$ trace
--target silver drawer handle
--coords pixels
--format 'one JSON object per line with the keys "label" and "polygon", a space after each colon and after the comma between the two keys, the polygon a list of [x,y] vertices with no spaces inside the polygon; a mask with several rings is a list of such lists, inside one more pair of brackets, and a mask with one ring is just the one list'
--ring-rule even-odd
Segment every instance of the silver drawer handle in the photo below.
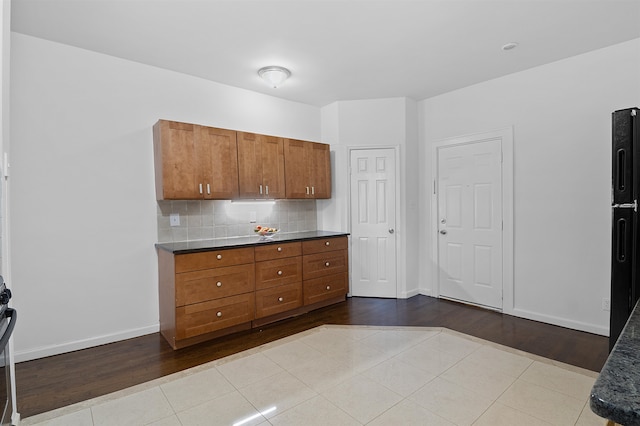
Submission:
{"label": "silver drawer handle", "polygon": [[328,285],[326,288],[326,290],[330,290],[332,288]]}
{"label": "silver drawer handle", "polygon": [[325,243],[325,246],[329,246],[330,244],[329,240],[328,242],[327,240]]}
{"label": "silver drawer handle", "polygon": [[277,251],[280,252],[282,252],[282,247],[277,247]]}
{"label": "silver drawer handle", "polygon": [[329,261],[328,263],[327,261],[325,264],[326,267],[329,267],[330,265]]}
{"label": "silver drawer handle", "polygon": [[284,298],[283,300],[283,297],[279,297],[278,300],[279,302],[283,302]]}
{"label": "silver drawer handle", "polygon": [[283,271],[280,270],[276,273],[280,276],[283,274]]}
{"label": "silver drawer handle", "polygon": [[220,312],[217,312],[216,316],[218,317],[222,317],[222,312],[218,311]]}
{"label": "silver drawer handle", "polygon": [[220,254],[219,254],[215,257],[219,260],[223,259],[222,258],[222,255]]}
{"label": "silver drawer handle", "polygon": [[216,284],[217,287],[221,287],[222,285],[222,284],[219,280]]}

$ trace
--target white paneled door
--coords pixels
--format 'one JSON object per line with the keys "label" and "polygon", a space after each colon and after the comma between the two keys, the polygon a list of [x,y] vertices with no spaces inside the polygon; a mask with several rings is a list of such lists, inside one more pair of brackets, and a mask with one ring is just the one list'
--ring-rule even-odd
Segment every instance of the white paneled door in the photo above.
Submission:
{"label": "white paneled door", "polygon": [[363,149],[351,151],[350,158],[351,230],[352,251],[351,292],[353,296],[382,297],[396,298],[397,294],[396,271],[396,236],[395,232],[396,176],[395,149]]}
{"label": "white paneled door", "polygon": [[438,231],[438,260],[439,292],[441,296],[499,309],[502,309],[502,192],[501,139],[497,138],[456,145],[442,146],[437,149],[438,181],[437,189]]}

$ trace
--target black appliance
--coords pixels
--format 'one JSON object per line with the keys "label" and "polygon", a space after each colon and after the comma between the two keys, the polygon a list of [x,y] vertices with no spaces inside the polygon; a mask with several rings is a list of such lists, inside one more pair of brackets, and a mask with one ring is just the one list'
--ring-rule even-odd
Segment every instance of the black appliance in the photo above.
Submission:
{"label": "black appliance", "polygon": [[640,224],[638,214],[638,202],[640,190],[640,141],[637,123],[637,115],[640,110],[636,107],[616,111],[612,113],[612,237],[610,327],[609,350],[613,348],[640,295],[640,278],[639,274],[640,260]]}
{"label": "black appliance", "polygon": [[0,425],[4,426],[12,424],[13,405],[12,386],[13,381],[11,363],[8,343],[14,329],[17,318],[17,314],[15,309],[9,308],[8,304],[11,297],[11,291],[7,288],[2,276],[0,276]]}

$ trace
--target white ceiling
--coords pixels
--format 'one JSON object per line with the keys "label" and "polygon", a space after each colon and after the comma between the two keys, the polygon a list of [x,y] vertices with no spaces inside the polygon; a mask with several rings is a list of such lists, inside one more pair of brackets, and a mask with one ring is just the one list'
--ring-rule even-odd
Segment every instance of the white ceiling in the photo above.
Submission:
{"label": "white ceiling", "polygon": [[[592,50],[640,37],[640,0],[412,0],[365,1],[361,0],[230,1],[206,0],[12,0],[12,30],[18,32],[287,99],[320,106],[339,100],[367,99],[406,96],[418,100]],[[289,68],[293,75],[282,87],[273,90],[258,78],[259,67],[276,64]],[[519,48],[503,52],[500,47],[508,42],[519,42]]]}

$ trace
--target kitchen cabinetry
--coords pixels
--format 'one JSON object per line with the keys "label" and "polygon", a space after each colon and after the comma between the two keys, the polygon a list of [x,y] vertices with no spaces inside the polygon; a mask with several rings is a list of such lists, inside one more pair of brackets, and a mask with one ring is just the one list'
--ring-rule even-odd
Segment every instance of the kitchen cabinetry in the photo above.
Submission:
{"label": "kitchen cabinetry", "polygon": [[180,348],[224,335],[262,325],[345,300],[348,289],[348,241],[346,236],[339,235],[318,239],[304,239],[279,243],[257,244],[239,248],[222,248],[184,253],[164,249],[158,244],[160,320],[160,331],[174,349]]}
{"label": "kitchen cabinetry", "polygon": [[256,318],[262,318],[298,308],[303,305],[302,288],[302,269],[301,242],[255,247],[256,259],[262,259],[256,262]]}
{"label": "kitchen cabinetry", "polygon": [[338,237],[318,240],[304,241],[302,245],[303,253],[303,286],[304,304],[309,305],[340,297],[348,292],[348,242],[347,237]]}
{"label": "kitchen cabinetry", "polygon": [[331,198],[331,180],[330,157],[329,145],[319,143],[309,142],[291,139],[284,139],[284,149],[286,184],[286,198],[307,198],[316,199]]}
{"label": "kitchen cabinetry", "polygon": [[276,199],[285,198],[285,184],[284,151],[283,139],[276,137],[243,132],[237,132],[239,194],[239,198],[261,199],[259,198]]}
{"label": "kitchen cabinetry", "polygon": [[255,276],[253,248],[208,251],[199,253],[174,255],[163,250],[158,251],[160,272],[160,331],[174,349],[176,349],[234,331],[250,328],[250,322],[255,316]]}
{"label": "kitchen cabinetry", "polygon": [[236,135],[235,131],[164,120],[159,120],[154,126],[154,152],[156,179],[156,196],[157,200],[182,199],[232,199],[238,197],[238,171]]}

